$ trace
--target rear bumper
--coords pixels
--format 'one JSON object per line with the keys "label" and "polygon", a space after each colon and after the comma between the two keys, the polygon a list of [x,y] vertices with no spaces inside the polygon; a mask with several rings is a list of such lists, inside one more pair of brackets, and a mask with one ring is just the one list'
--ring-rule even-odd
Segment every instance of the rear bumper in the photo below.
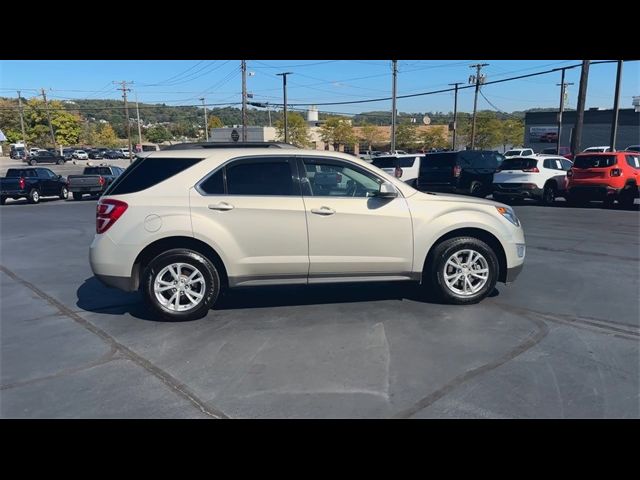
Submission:
{"label": "rear bumper", "polygon": [[505,196],[513,197],[526,198],[537,198],[542,197],[543,193],[543,189],[538,187],[532,188],[525,188],[519,185],[511,187],[506,184],[492,184],[492,190],[493,194],[497,194]]}
{"label": "rear bumper", "polygon": [[609,185],[597,184],[591,185],[574,185],[569,187],[568,190],[569,195],[575,197],[584,198],[601,199],[611,195],[616,195],[620,192],[621,188],[613,187]]}
{"label": "rear bumper", "polygon": [[72,193],[98,193],[103,191],[103,187],[99,186],[93,186],[95,187],[90,186],[84,187],[76,186],[72,186],[70,185],[68,190]]}
{"label": "rear bumper", "polygon": [[1,189],[0,194],[2,197],[13,198],[24,197],[28,195],[28,193],[24,190],[2,190]]}

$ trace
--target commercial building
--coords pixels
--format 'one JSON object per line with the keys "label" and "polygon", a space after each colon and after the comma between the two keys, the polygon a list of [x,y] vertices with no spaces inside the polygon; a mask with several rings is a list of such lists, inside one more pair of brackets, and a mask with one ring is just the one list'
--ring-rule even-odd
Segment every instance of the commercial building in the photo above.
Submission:
{"label": "commercial building", "polygon": [[[525,117],[525,131],[524,146],[532,148],[536,151],[551,147],[556,144],[558,132],[557,123],[558,111],[549,112],[526,112]],[[613,119],[613,110],[593,108],[585,111],[580,151],[592,146],[609,146],[610,138]],[[640,112],[633,109],[619,109],[616,145],[616,149],[624,149],[628,146],[640,144]],[[577,115],[577,111],[564,111],[563,116],[563,123],[560,141],[560,146],[570,146]]]}

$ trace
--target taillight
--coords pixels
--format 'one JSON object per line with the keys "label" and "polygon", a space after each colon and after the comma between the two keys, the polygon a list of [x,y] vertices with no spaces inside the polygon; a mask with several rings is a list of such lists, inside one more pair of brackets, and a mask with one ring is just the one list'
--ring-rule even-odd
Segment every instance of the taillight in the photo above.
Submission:
{"label": "taillight", "polygon": [[461,166],[459,165],[455,165],[453,168],[453,176],[455,177],[459,177],[461,173]]}
{"label": "taillight", "polygon": [[128,204],[122,201],[111,199],[107,199],[98,201],[96,213],[96,233],[99,234],[106,232],[122,215],[128,207]]}
{"label": "taillight", "polygon": [[26,183],[24,178],[20,178],[19,181],[19,187],[21,190],[25,189],[25,187]]}
{"label": "taillight", "polygon": [[104,187],[105,181],[104,177],[100,176],[99,179],[99,183],[102,187],[103,185]]}
{"label": "taillight", "polygon": [[532,167],[534,168],[524,169],[523,168],[523,172],[534,173],[539,173],[539,169],[536,167]]}
{"label": "taillight", "polygon": [[615,168],[610,170],[610,176],[614,177],[615,176],[621,176],[622,174],[622,170],[618,168]]}

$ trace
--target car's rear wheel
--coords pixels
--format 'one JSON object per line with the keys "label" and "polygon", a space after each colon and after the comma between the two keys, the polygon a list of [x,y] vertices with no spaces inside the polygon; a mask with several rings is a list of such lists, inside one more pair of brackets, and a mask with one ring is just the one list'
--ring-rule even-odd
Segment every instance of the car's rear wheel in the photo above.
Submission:
{"label": "car's rear wheel", "polygon": [[430,261],[423,274],[423,285],[445,302],[455,304],[468,304],[477,303],[493,291],[499,275],[499,264],[495,252],[485,242],[473,237],[455,237],[444,241],[436,246]]}
{"label": "car's rear wheel", "polygon": [[556,191],[555,187],[551,184],[547,184],[544,188],[542,198],[542,203],[545,205],[550,206],[554,204],[556,196]]}
{"label": "car's rear wheel", "polygon": [[73,199],[76,200],[82,200],[83,196],[83,194],[78,192],[73,192]]}
{"label": "car's rear wheel", "polygon": [[473,181],[470,186],[470,187],[469,191],[472,196],[480,197],[484,196],[483,194],[483,190],[484,188],[482,183],[478,181]]}
{"label": "car's rear wheel", "polygon": [[65,186],[64,185],[61,189],[59,196],[60,199],[66,200],[68,197],[68,188]]}
{"label": "car's rear wheel", "polygon": [[33,166],[37,165],[37,161],[34,159],[33,159],[29,161],[29,163],[32,167]]}
{"label": "car's rear wheel", "polygon": [[218,272],[212,262],[197,252],[186,249],[173,249],[159,255],[150,262],[143,275],[143,291],[145,299],[148,304],[155,313],[166,319],[180,321],[197,319],[205,316],[217,300],[220,290],[220,281]]}
{"label": "car's rear wheel", "polygon": [[0,198],[0,205],[5,205],[6,201],[6,197],[2,196]]}
{"label": "car's rear wheel", "polygon": [[508,203],[512,201],[511,197],[509,197],[505,195],[493,193],[492,197],[494,198],[492,199],[498,202],[505,203],[509,204]]}
{"label": "car's rear wheel", "polygon": [[56,163],[59,165],[60,165],[64,164],[64,160],[62,159],[58,159]]}
{"label": "car's rear wheel", "polygon": [[28,203],[35,204],[39,203],[40,198],[40,194],[38,190],[36,189],[32,189],[29,193],[27,198],[28,202]]}
{"label": "car's rear wheel", "polygon": [[636,185],[629,184],[620,192],[618,200],[620,204],[623,208],[629,209],[633,207],[635,198],[638,196],[638,186]]}

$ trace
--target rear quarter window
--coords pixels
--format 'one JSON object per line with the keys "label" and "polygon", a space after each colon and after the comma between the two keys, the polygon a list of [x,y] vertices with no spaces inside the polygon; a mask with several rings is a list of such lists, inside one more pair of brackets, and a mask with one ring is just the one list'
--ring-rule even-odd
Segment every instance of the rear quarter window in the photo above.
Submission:
{"label": "rear quarter window", "polygon": [[148,157],[138,159],[119,176],[117,178],[106,191],[104,195],[120,195],[138,192],[149,188],[168,179],[200,162],[203,158],[177,158]]}
{"label": "rear quarter window", "polygon": [[626,160],[629,166],[636,169],[640,169],[640,155],[626,155]]}

